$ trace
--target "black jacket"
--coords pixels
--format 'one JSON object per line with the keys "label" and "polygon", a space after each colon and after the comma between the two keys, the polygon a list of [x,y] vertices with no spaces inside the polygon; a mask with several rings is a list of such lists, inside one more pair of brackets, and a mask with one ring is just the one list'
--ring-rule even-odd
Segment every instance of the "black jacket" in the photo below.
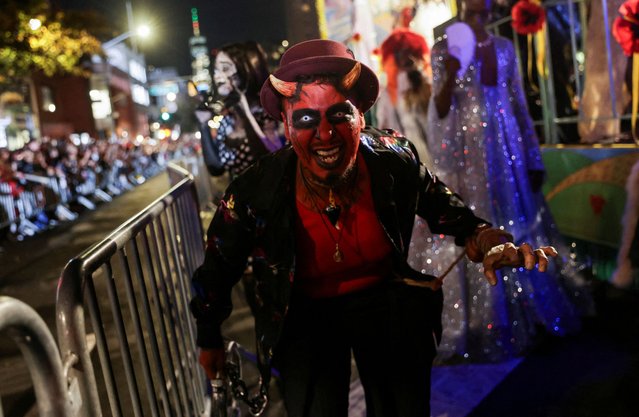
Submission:
{"label": "black jacket", "polygon": [[[258,357],[261,365],[268,364],[280,334],[282,323],[288,307],[292,283],[295,278],[295,178],[297,158],[292,147],[288,146],[261,159],[235,179],[229,186],[208,230],[205,261],[193,276],[194,297],[190,305],[198,325],[198,346],[203,347],[222,347],[220,325],[231,313],[231,289],[244,274],[249,256],[253,259],[253,276],[247,292],[255,317]],[[475,216],[459,197],[450,190],[417,161],[410,142],[393,132],[369,128],[362,131],[359,151],[369,170],[374,203],[378,217],[393,246],[394,268],[396,274],[419,279],[433,279],[409,268],[406,262],[415,213],[425,219],[433,233],[455,236],[457,244],[463,245],[465,238],[472,234],[478,224],[486,221]],[[433,293],[433,320],[435,334],[441,336],[441,290]]]}

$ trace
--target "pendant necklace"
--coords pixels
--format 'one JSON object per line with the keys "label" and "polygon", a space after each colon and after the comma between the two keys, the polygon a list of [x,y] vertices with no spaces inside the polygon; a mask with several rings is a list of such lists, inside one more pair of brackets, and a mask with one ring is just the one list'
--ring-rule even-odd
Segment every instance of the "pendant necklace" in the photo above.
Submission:
{"label": "pendant necklace", "polygon": [[[333,255],[333,260],[337,263],[343,262],[343,254],[340,248],[339,244],[341,240],[343,231],[343,227],[340,226],[339,219],[341,212],[341,206],[337,204],[333,194],[332,188],[329,188],[329,200],[328,204],[323,211],[320,210],[315,200],[314,195],[321,198],[317,192],[311,188],[307,182],[307,180],[300,168],[300,174],[305,187],[307,190],[313,206],[320,215],[321,222],[335,245],[335,249]],[[337,239],[334,238],[329,226],[328,225],[325,220],[323,214],[326,214],[334,228],[339,231]]]}
{"label": "pendant necklace", "polygon": [[336,204],[332,188],[329,188],[329,201],[328,205],[324,208],[324,212],[329,219],[331,223],[336,229],[340,229],[338,222],[339,221],[339,217],[341,213],[341,206]]}

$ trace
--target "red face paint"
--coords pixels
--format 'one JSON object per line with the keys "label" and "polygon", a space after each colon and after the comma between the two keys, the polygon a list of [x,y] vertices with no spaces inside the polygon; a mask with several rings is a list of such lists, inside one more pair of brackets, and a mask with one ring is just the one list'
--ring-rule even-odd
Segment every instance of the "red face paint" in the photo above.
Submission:
{"label": "red face paint", "polygon": [[302,86],[299,100],[293,99],[285,99],[283,117],[286,137],[291,143],[299,159],[300,164],[315,181],[331,186],[340,180],[347,171],[354,165],[359,145],[359,134],[364,125],[364,118],[357,108],[341,93],[332,85],[324,83],[315,83]]}

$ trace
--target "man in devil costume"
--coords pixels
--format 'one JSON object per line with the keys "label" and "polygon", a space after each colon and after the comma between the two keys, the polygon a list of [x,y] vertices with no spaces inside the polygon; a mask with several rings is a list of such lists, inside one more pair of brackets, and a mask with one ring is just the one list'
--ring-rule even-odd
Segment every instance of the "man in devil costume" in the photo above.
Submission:
{"label": "man in devil costume", "polygon": [[434,233],[453,235],[458,245],[466,247],[468,257],[483,264],[487,280],[496,284],[495,269],[504,266],[546,269],[549,257],[557,254],[552,247],[534,248],[525,243],[517,247],[512,244],[512,236],[476,217],[458,196],[421,165],[410,141],[390,131],[365,128],[364,114],[378,98],[378,80],[371,70],[357,61],[344,45],[330,40],[311,40],[294,45],[283,56],[279,67],[261,89],[261,104],[271,116],[282,121],[289,146],[262,158],[231,182],[209,228],[205,260],[192,277],[195,296],[190,304],[198,326],[199,361],[211,379],[224,370],[224,351],[220,325],[231,313],[230,291],[242,276],[248,257],[253,256],[254,286],[252,290],[259,366],[266,387],[272,366],[278,370],[285,404],[289,417],[306,416],[347,417],[352,352],[365,393],[368,417],[429,416],[430,369],[441,330],[441,281],[408,268],[406,260],[415,213],[425,219]]}

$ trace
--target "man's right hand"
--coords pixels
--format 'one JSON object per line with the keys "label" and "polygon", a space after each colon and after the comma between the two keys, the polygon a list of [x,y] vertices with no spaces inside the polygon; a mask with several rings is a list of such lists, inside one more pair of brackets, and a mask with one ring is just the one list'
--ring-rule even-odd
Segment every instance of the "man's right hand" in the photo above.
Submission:
{"label": "man's right hand", "polygon": [[461,67],[461,63],[456,57],[451,54],[447,54],[443,60],[445,71],[447,75],[447,80],[454,80],[456,77],[458,72]]}
{"label": "man's right hand", "polygon": [[223,100],[226,108],[229,109],[236,106],[236,105],[241,104],[242,98],[245,94],[235,89],[233,89]]}
{"label": "man's right hand", "polygon": [[433,97],[438,116],[440,119],[446,117],[449,113],[452,102],[453,89],[454,89],[457,72],[461,67],[460,61],[449,53],[443,56],[443,66],[444,64],[442,79],[443,77],[443,83],[440,88]]}
{"label": "man's right hand", "polygon": [[223,348],[200,348],[199,362],[205,371],[207,377],[211,380],[224,377],[225,351]]}

